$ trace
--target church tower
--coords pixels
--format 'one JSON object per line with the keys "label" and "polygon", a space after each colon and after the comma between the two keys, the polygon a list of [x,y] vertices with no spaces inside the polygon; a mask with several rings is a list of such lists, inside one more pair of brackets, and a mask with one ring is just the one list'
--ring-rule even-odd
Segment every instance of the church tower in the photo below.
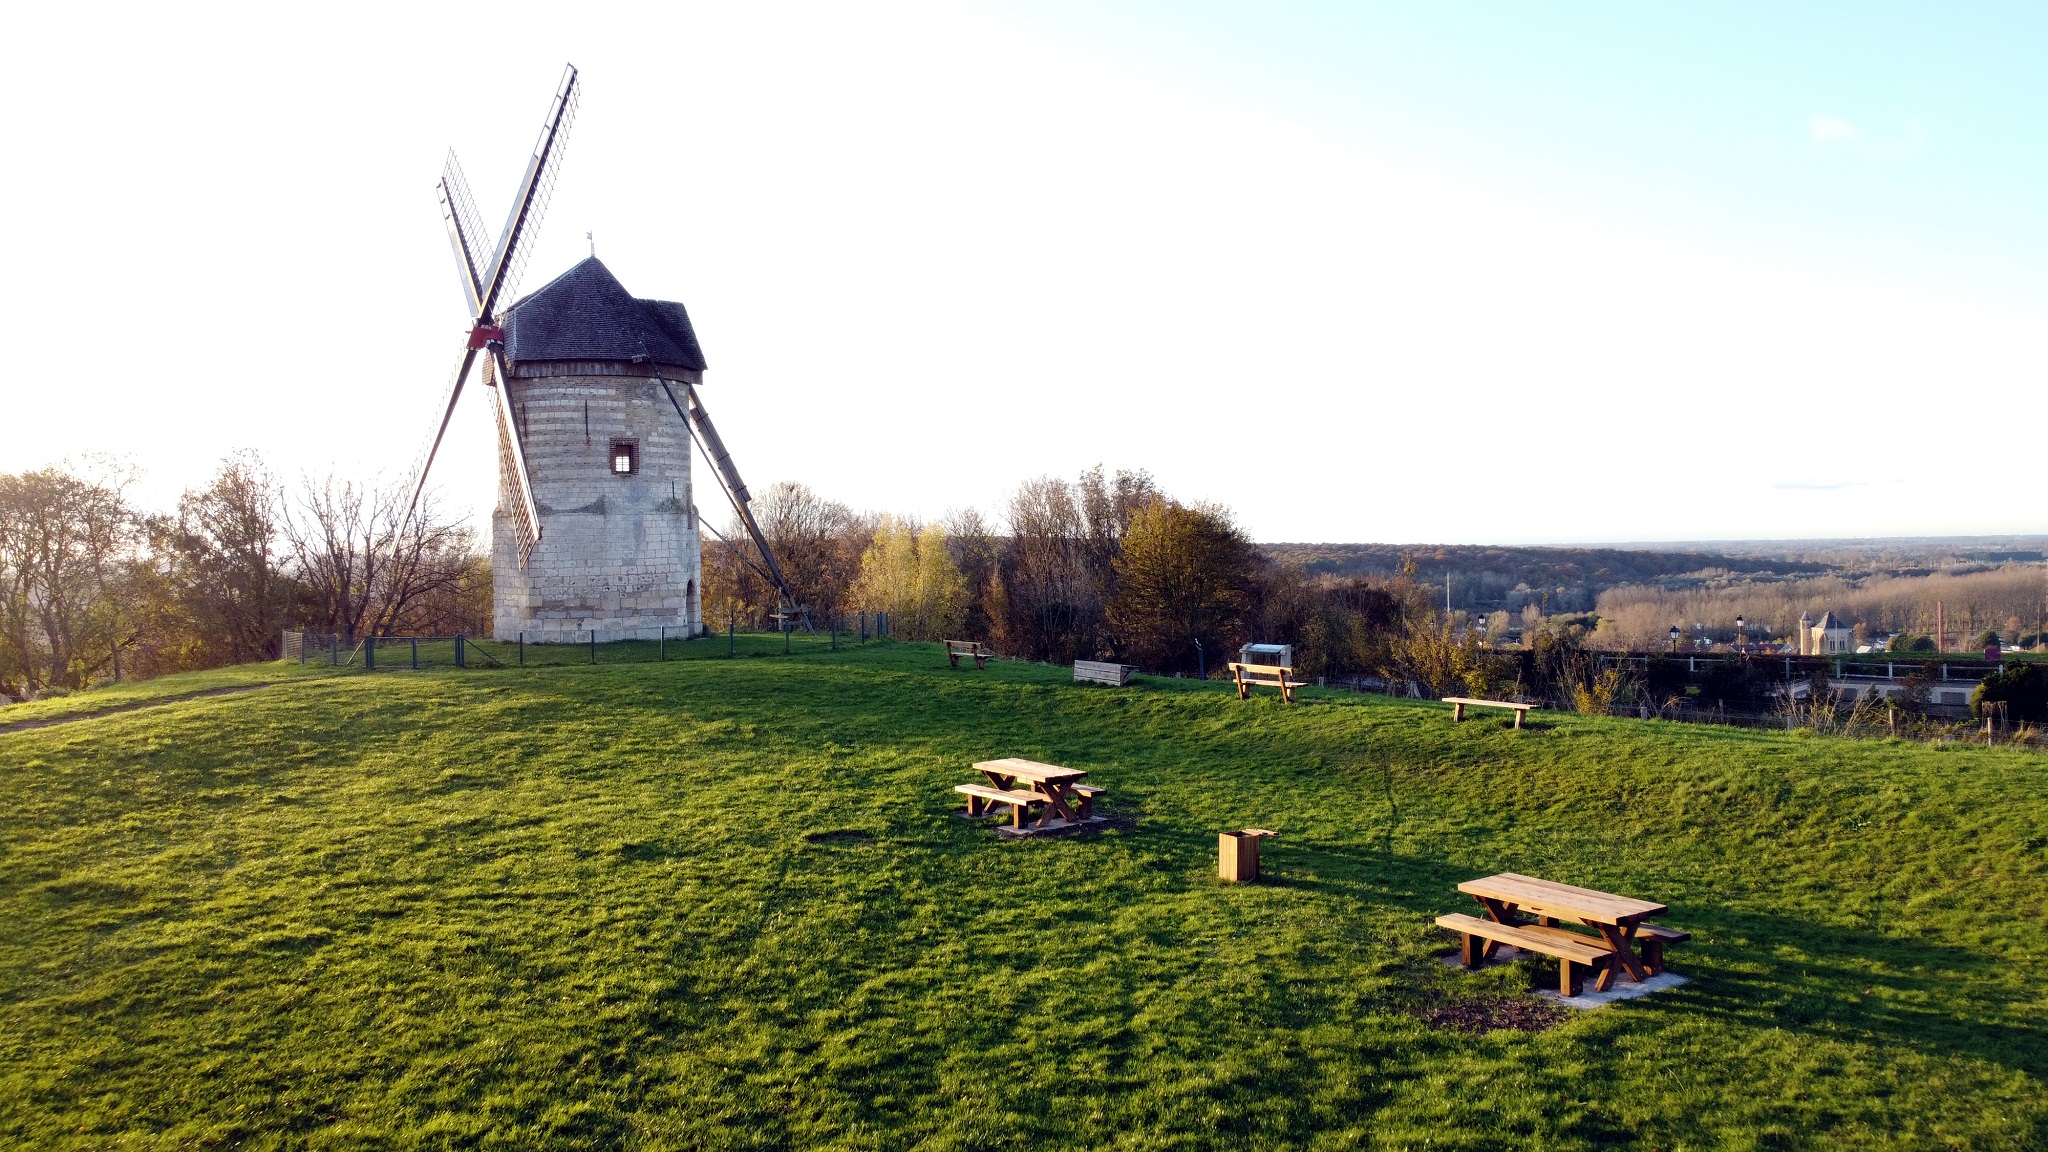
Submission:
{"label": "church tower", "polygon": [[[701,634],[701,548],[691,482],[691,434],[683,409],[684,384],[700,385],[705,363],[683,304],[634,298],[594,255],[512,306],[502,315],[503,357],[485,360],[486,383],[497,385],[507,419],[499,422],[499,501],[493,516],[494,635],[500,641],[563,642],[640,639]],[[508,435],[507,422],[518,435],[540,529],[528,549],[522,549],[518,457]]]}

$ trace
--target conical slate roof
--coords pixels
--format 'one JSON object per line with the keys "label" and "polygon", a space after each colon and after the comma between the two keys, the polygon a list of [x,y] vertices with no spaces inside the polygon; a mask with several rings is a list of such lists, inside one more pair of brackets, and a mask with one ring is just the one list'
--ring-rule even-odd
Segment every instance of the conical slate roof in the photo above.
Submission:
{"label": "conical slate roof", "polygon": [[1842,622],[1831,610],[1826,612],[1815,626],[1824,629],[1844,629],[1849,627],[1846,623]]}
{"label": "conical slate roof", "polygon": [[502,317],[507,354],[515,365],[540,361],[624,361],[702,372],[706,366],[687,312],[679,302],[638,299],[632,296],[595,256],[585,259],[537,291],[516,302]]}

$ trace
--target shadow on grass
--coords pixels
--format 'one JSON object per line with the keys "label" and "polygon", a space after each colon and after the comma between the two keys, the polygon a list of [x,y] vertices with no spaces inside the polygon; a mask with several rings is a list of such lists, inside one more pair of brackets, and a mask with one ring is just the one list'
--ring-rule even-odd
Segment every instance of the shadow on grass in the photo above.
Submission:
{"label": "shadow on grass", "polygon": [[[1665,1015],[1702,1014],[1751,1027],[1772,1028],[1966,1055],[2038,1077],[2048,1076],[2048,1027],[2030,1018],[2034,998],[2012,979],[2010,960],[1930,938],[1912,938],[1788,917],[1692,903],[1661,920],[1693,932],[1696,939],[1669,952],[1672,969],[1690,978],[1683,988],[1632,1003],[1632,1009]],[[1260,885],[1314,891],[1363,904],[1432,915],[1447,911],[1477,911],[1456,889],[1474,870],[1435,859],[1283,840],[1266,850]],[[1191,852],[1214,846],[1201,835],[1161,830],[1154,835]]]}

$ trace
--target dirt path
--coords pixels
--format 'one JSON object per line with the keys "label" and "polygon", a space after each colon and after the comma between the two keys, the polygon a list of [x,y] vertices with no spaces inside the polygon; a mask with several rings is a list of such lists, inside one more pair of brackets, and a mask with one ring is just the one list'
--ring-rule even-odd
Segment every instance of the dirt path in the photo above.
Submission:
{"label": "dirt path", "polygon": [[283,681],[220,687],[179,696],[148,700],[118,705],[92,712],[65,716],[29,719],[0,725],[0,734],[4,734],[81,721],[194,700],[261,689]]}

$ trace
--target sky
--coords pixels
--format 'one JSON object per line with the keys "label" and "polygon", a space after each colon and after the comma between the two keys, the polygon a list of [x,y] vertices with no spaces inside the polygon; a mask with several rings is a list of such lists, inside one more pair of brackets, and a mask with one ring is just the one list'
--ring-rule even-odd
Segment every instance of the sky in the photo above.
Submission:
{"label": "sky", "polygon": [[[329,473],[402,482],[430,436],[468,323],[433,188],[453,145],[490,227],[501,221],[565,62],[580,68],[584,100],[523,287],[531,291],[594,249],[635,295],[685,302],[711,365],[701,395],[752,488],[795,479],[853,507],[930,518],[970,504],[996,514],[1021,480],[1093,467],[1147,469],[1175,497],[1223,503],[1257,540],[1534,543],[2022,533],[2048,530],[2037,482],[2048,308],[2047,10],[2036,5],[1675,5],[973,2],[900,4],[14,6],[0,20],[12,110],[0,196],[0,472],[110,456],[138,470],[137,499],[166,508],[235,450],[257,450],[288,483]],[[486,525],[496,482],[489,398],[472,386],[433,472],[443,505]]]}

